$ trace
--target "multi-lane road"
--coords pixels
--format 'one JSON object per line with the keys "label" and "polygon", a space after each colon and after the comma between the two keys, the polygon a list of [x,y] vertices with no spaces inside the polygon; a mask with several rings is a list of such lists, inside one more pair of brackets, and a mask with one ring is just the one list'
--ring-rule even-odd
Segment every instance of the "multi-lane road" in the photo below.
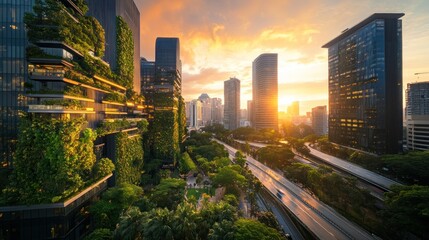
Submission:
{"label": "multi-lane road", "polygon": [[342,170],[356,177],[383,189],[385,190],[389,190],[391,186],[395,184],[400,186],[401,184],[388,178],[382,176],[371,171],[365,169],[356,165],[335,157],[324,153],[313,148],[307,143],[306,145],[310,150],[310,154],[316,157],[326,163],[332,166]]}
{"label": "multi-lane road", "polygon": [[[279,199],[300,222],[304,225],[319,239],[374,239],[372,235],[357,225],[349,221],[329,207],[314,198],[306,192],[291,182],[286,179],[278,173],[252,158],[247,156],[248,167],[252,172],[270,192],[279,197]],[[226,147],[230,155],[234,155],[237,150],[222,142],[218,141]]]}

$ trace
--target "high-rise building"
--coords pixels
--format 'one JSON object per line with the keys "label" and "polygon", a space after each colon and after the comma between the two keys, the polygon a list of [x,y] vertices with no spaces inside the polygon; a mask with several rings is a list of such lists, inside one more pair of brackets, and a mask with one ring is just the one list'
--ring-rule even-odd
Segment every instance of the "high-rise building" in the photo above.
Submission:
{"label": "high-rise building", "polygon": [[211,98],[211,115],[212,119],[211,120],[211,124],[216,124],[214,123],[221,124],[223,121],[223,110],[222,99],[220,98]]}
{"label": "high-rise building", "polygon": [[203,121],[202,102],[198,99],[196,99],[191,101],[189,106],[190,108],[190,115],[189,120],[190,124],[189,127],[197,129],[203,126]]}
{"label": "high-rise building", "polygon": [[226,129],[233,130],[239,127],[240,121],[240,81],[236,78],[231,78],[224,82],[224,98],[225,102],[224,111],[224,125]]}
{"label": "high-rise building", "polygon": [[252,72],[253,111],[252,126],[257,129],[262,129],[267,128],[277,130],[278,128],[278,62],[278,55],[273,53],[266,53],[260,55],[253,61]]}
{"label": "high-rise building", "polygon": [[247,118],[250,124],[250,126],[252,126],[252,122],[253,110],[253,104],[252,100],[248,100],[247,103]]}
{"label": "high-rise building", "polygon": [[141,93],[145,98],[145,109],[144,107],[145,114],[149,120],[153,119],[154,110],[153,95],[155,91],[155,62],[153,61],[149,61],[144,58],[141,58],[141,62],[140,66],[141,70]]}
{"label": "high-rise building", "polygon": [[406,115],[407,137],[407,148],[410,150],[429,150],[429,82],[422,82],[418,83],[412,83],[408,84],[406,92]]}
{"label": "high-rise building", "polygon": [[[163,160],[164,165],[174,165],[179,151],[179,144],[183,139],[186,122],[186,115],[185,104],[181,95],[181,78],[182,70],[180,56],[180,43],[178,38],[166,38],[160,37],[156,39],[155,56],[155,75],[153,85],[153,92],[152,96],[149,95],[147,100],[153,103],[154,108],[153,119],[150,123],[149,130],[153,132],[153,138],[149,143],[150,150],[152,157]],[[163,134],[155,134],[161,132]]]}
{"label": "high-rise building", "polygon": [[[140,93],[140,29],[140,13],[136,5],[133,0],[86,0],[89,8],[88,15],[93,16],[100,22],[105,31],[106,52],[103,58],[105,61],[109,63],[112,69],[117,70],[118,66],[118,59],[117,38],[119,29],[118,28],[118,17],[121,17],[132,31],[133,44],[134,48],[133,53],[133,90],[138,93]],[[120,44],[126,44],[120,40],[119,40]]]}
{"label": "high-rise building", "polygon": [[294,103],[293,101],[289,107],[288,105],[287,112],[287,113],[290,118],[297,117],[300,115],[299,108],[299,101],[294,101]]}
{"label": "high-rise building", "polygon": [[0,1],[0,9],[2,9],[1,17],[0,40],[0,170],[11,167],[13,153],[16,143],[19,115],[19,111],[25,111],[27,103],[24,97],[25,87],[24,83],[27,79],[28,66],[26,58],[26,48],[28,44],[25,25],[23,19],[25,12],[32,12],[33,8],[34,0],[17,0],[13,1]]}
{"label": "high-rise building", "polygon": [[400,19],[404,14],[388,13],[376,13],[351,28],[344,31],[338,36],[322,47],[328,48],[329,56],[329,140],[335,143],[378,154],[397,153],[402,151],[402,30],[402,23]]}
{"label": "high-rise building", "polygon": [[211,99],[207,93],[204,93],[200,95],[198,99],[199,100],[201,101],[202,117],[202,122],[201,126],[206,126],[211,124],[212,120],[212,110]]}
{"label": "high-rise building", "polygon": [[[325,106],[319,106],[312,108],[311,116],[312,122],[312,127],[314,131],[315,134],[320,136],[322,135],[326,135],[328,132],[328,126],[327,107]],[[310,114],[307,114],[307,117],[309,117]]]}

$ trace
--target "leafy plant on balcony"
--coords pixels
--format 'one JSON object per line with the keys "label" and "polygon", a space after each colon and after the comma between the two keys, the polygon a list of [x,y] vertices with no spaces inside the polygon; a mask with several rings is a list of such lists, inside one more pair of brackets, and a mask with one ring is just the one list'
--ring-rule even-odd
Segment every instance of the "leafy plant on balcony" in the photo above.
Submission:
{"label": "leafy plant on balcony", "polygon": [[117,58],[117,67],[116,72],[118,76],[118,83],[124,86],[128,89],[133,89],[134,60],[134,45],[132,33],[131,29],[129,28],[127,24],[122,17],[118,16],[116,20],[117,32],[116,38]]}
{"label": "leafy plant on balcony", "polygon": [[79,86],[74,85],[72,86],[67,86],[64,91],[65,96],[66,95],[78,97],[86,97],[81,87]]}
{"label": "leafy plant on balcony", "polygon": [[100,60],[93,57],[88,54],[85,54],[83,59],[78,61],[78,62],[82,69],[87,75],[87,76],[91,77],[95,75],[99,75],[100,76],[111,80],[115,80],[116,78],[115,74],[111,71],[110,67],[105,64]]}
{"label": "leafy plant on balcony", "polygon": [[125,96],[116,92],[112,92],[110,93],[106,93],[103,98],[104,101],[115,102],[124,104],[126,101],[126,100]]}
{"label": "leafy plant on balcony", "polygon": [[97,129],[97,132],[99,136],[103,136],[109,134],[123,130],[128,129],[135,127],[139,128],[139,133],[143,133],[147,131],[147,129],[148,123],[146,119],[142,119],[137,121],[135,121],[131,119],[116,119],[112,121],[105,121],[100,123]]}
{"label": "leafy plant on balcony", "polygon": [[69,79],[77,81],[81,83],[90,85],[94,85],[94,83],[93,79],[86,76],[77,72],[78,71],[68,70],[67,70],[64,75],[64,77]]}
{"label": "leafy plant on balcony", "polygon": [[[104,31],[100,24],[94,17],[86,16],[74,16],[80,21],[77,23],[66,13],[67,9],[60,1],[52,0],[36,0],[33,10],[33,13],[26,13],[24,19],[26,25],[28,30],[28,37],[31,42],[36,42],[44,40],[55,41],[62,41],[83,53],[94,52],[96,56],[101,57],[104,55],[104,46],[105,44]],[[87,6],[83,0],[76,0],[75,2],[83,11],[87,10]]]}
{"label": "leafy plant on balcony", "polygon": [[94,178],[96,157],[93,150],[96,134],[93,130],[86,128],[87,122],[81,118],[77,119],[55,118],[44,115],[27,115],[20,119],[18,142],[14,160],[14,169],[8,187],[3,190],[3,202],[9,204],[33,204],[59,202],[72,196],[94,181],[99,180]]}
{"label": "leafy plant on balcony", "polygon": [[41,103],[44,105],[57,105],[62,106],[66,109],[71,110],[80,110],[84,109],[84,108],[83,104],[79,101],[78,100],[66,99],[53,99],[51,100],[46,100]]}

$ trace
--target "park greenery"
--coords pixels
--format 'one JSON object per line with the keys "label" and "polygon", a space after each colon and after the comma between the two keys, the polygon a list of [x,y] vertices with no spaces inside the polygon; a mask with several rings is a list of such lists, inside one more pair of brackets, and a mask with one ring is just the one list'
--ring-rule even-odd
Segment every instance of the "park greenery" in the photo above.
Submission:
{"label": "park greenery", "polygon": [[[254,195],[261,187],[260,183],[254,179],[245,166],[242,153],[237,153],[234,160],[238,164],[234,164],[226,156],[226,152],[222,145],[216,147],[221,148],[220,154],[209,160],[199,155],[192,155],[187,151],[181,155],[178,168],[183,172],[190,171],[202,171],[199,173],[209,176],[213,186],[226,188],[226,193],[218,202],[213,202],[210,195],[203,193],[198,201],[193,197],[186,199],[186,182],[179,178],[171,178],[164,174],[160,173],[159,168],[161,164],[161,160],[153,160],[145,163],[145,169],[149,170],[148,177],[152,174],[160,179],[158,183],[152,181],[150,189],[145,185],[145,193],[140,186],[124,183],[108,190],[102,195],[101,199],[91,207],[90,212],[94,219],[94,230],[86,239],[240,239],[283,239],[283,235],[279,231],[277,222],[268,214],[257,212]],[[215,145],[209,134],[192,133],[187,142],[187,150],[204,146],[199,144]],[[240,194],[245,194],[251,203],[254,220],[244,219],[238,209]],[[203,171],[201,163],[210,165]],[[194,158],[200,159],[198,163]],[[260,222],[256,217],[261,218]]]}

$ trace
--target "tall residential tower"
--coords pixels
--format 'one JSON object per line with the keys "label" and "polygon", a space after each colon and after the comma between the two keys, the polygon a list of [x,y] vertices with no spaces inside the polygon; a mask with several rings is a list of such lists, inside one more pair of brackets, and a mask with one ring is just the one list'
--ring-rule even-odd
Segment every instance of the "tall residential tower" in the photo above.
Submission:
{"label": "tall residential tower", "polygon": [[252,126],[257,129],[262,129],[267,128],[277,130],[278,128],[278,55],[275,53],[265,53],[257,57],[253,62],[252,76],[253,106],[252,113],[253,111]]}
{"label": "tall residential tower", "polygon": [[397,153],[402,151],[402,26],[400,18],[405,14],[387,13],[376,13],[351,28],[344,31],[338,36],[322,47],[328,48],[329,56],[329,140],[335,143],[378,154]]}

